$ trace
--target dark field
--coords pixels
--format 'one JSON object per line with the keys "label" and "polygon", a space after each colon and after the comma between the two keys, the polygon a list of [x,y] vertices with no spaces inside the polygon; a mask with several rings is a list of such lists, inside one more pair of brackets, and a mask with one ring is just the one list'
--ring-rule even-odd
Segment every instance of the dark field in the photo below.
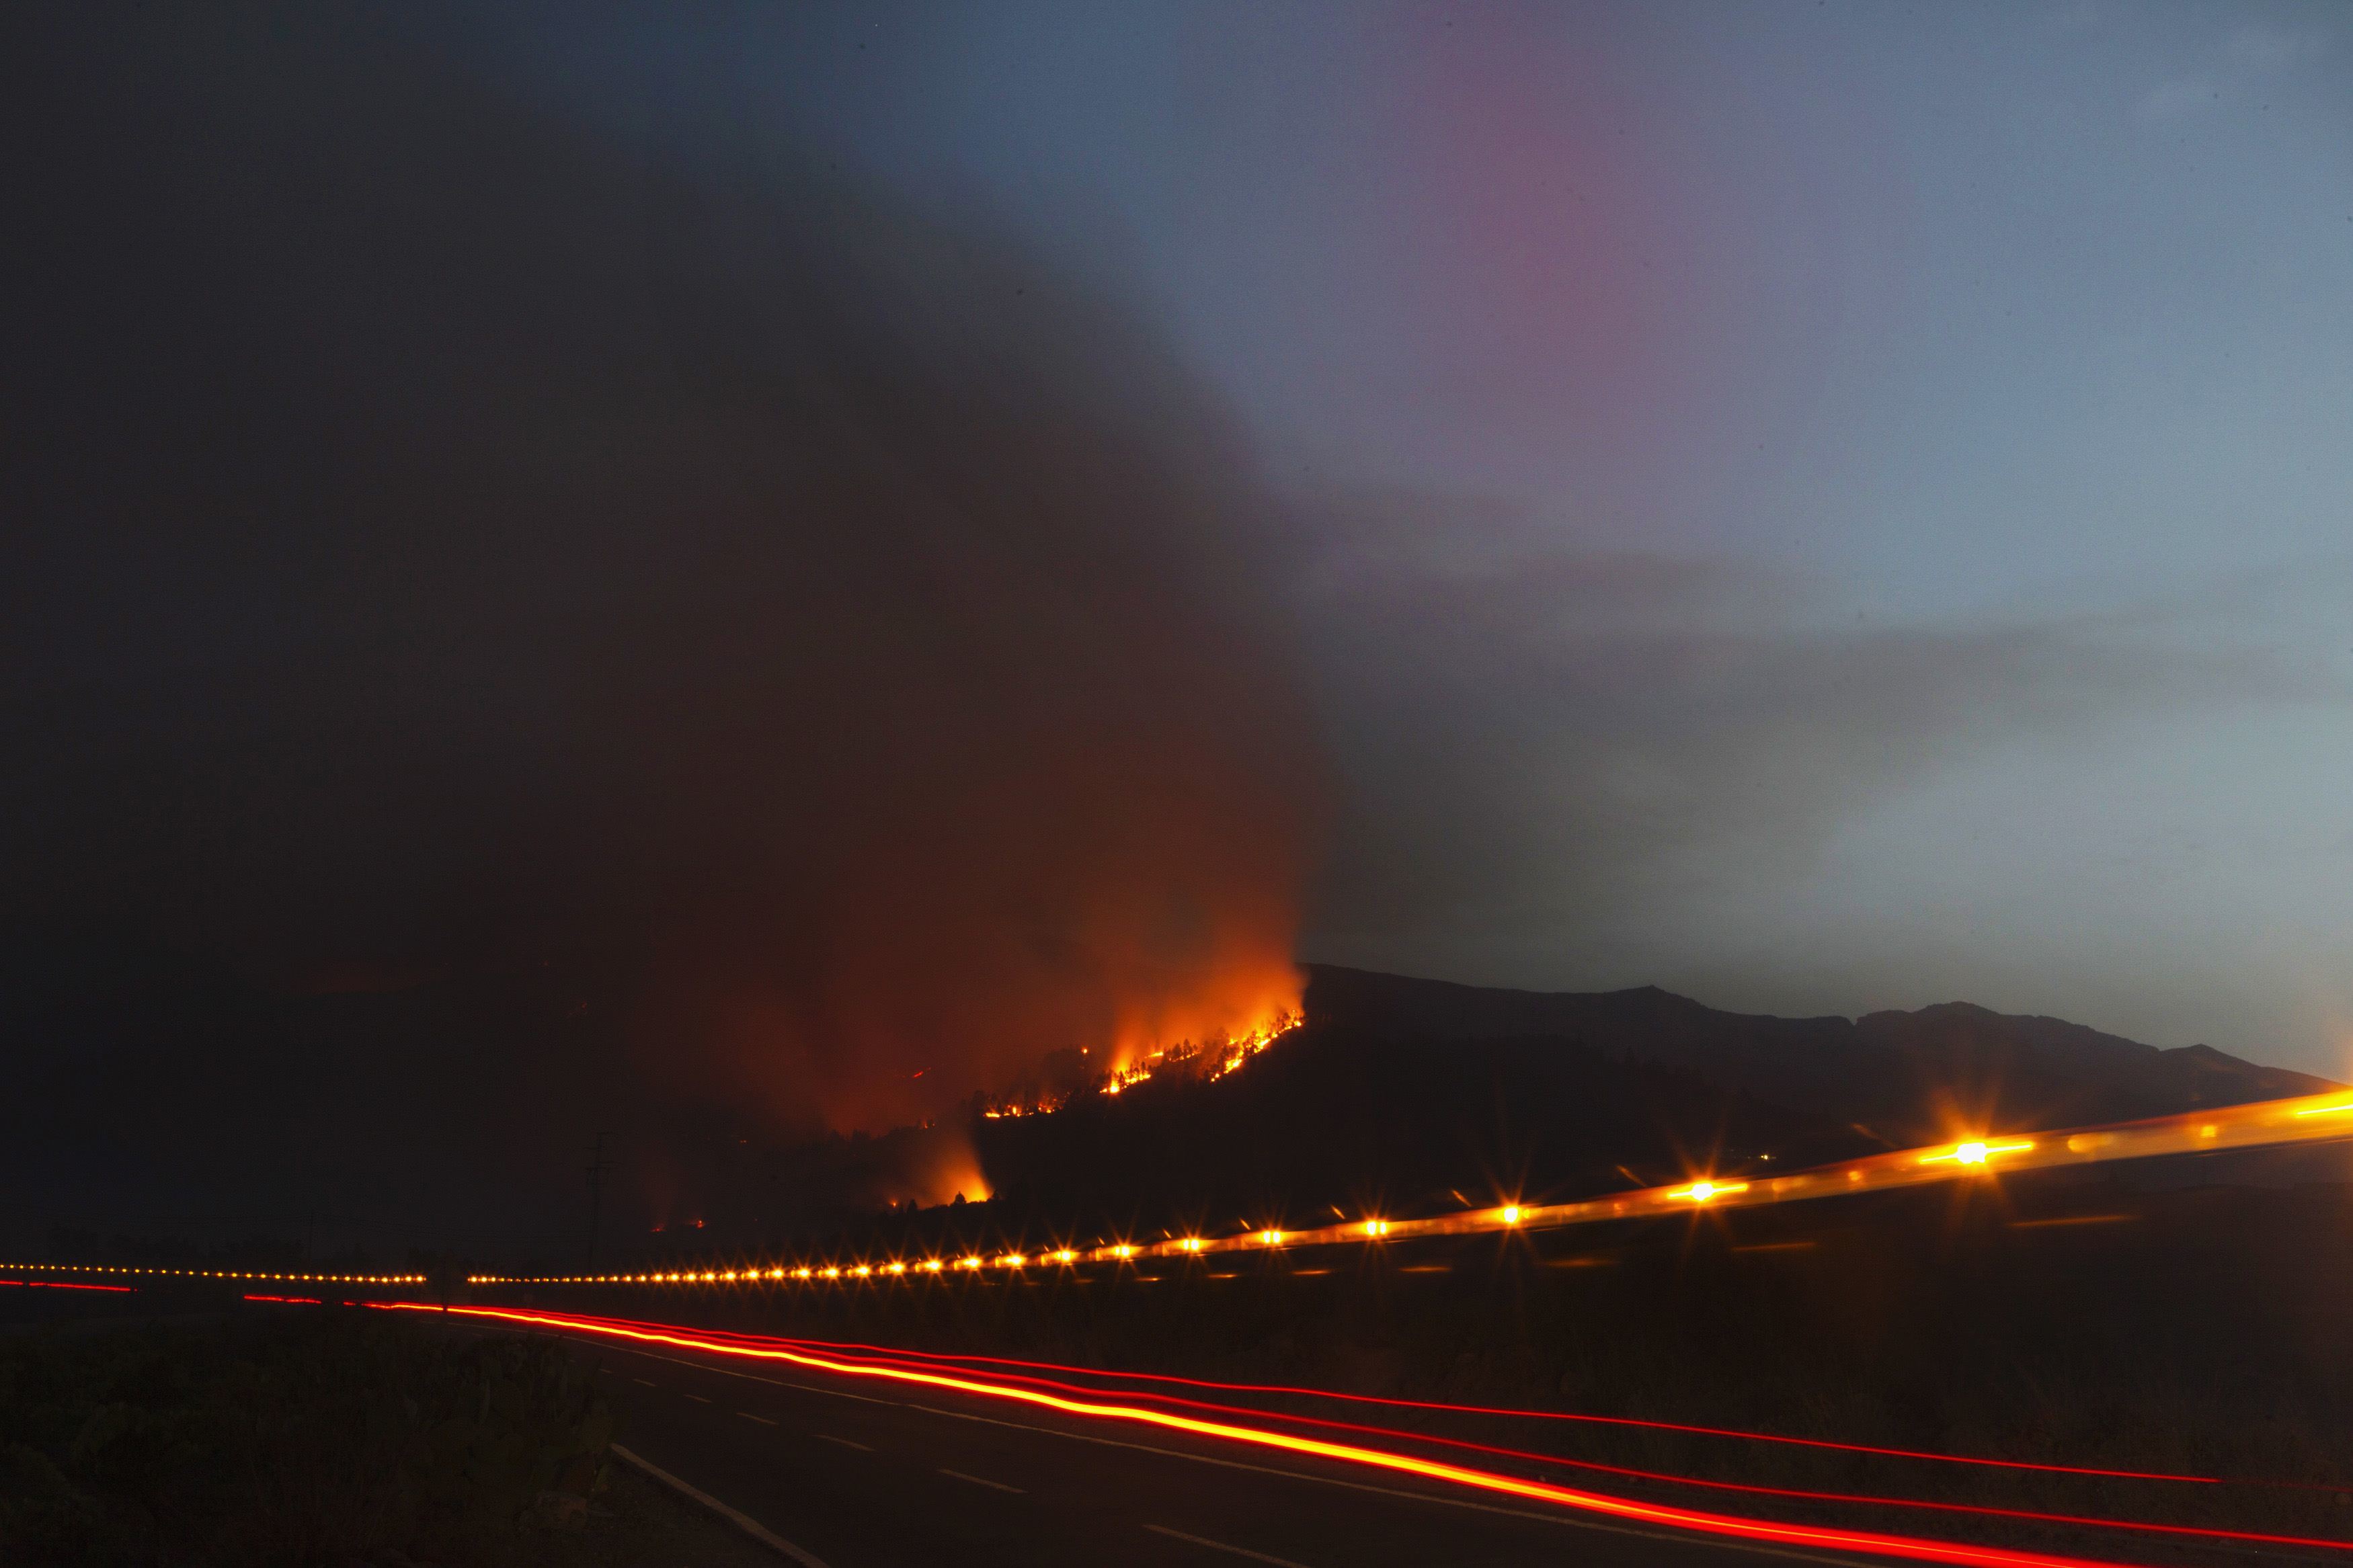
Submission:
{"label": "dark field", "polygon": [[503,1335],[454,1340],[421,1325],[336,1308],[280,1308],[195,1322],[60,1321],[0,1337],[0,1561],[13,1565],[277,1564],[522,1564],[528,1568],[614,1568],[644,1563],[756,1563],[771,1560],[734,1532],[610,1458],[613,1419],[572,1361],[546,1341]]}

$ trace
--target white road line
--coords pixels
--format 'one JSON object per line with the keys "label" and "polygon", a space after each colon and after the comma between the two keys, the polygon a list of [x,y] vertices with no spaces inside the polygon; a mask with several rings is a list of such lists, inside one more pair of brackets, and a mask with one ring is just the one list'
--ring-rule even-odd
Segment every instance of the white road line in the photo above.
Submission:
{"label": "white road line", "polygon": [[821,1440],[862,1452],[874,1452],[870,1446],[849,1439],[827,1434],[811,1434]]}
{"label": "white road line", "polygon": [[649,1387],[659,1386],[651,1381],[639,1378],[632,1380],[642,1385]]}
{"label": "white road line", "polygon": [[704,1372],[759,1382],[768,1384],[867,1403],[900,1407],[903,1402],[888,1400],[738,1371],[726,1367],[621,1345],[612,1345],[607,1348]]}
{"label": "white road line", "polygon": [[883,1400],[838,1390],[778,1380],[760,1379],[776,1383],[779,1386],[873,1404],[898,1406],[902,1402]]}
{"label": "white road line", "polygon": [[806,1568],[828,1568],[821,1559],[780,1537],[748,1516],[656,1466],[618,1444],[612,1444],[609,1452],[685,1497],[722,1515],[741,1531]]}
{"label": "white road line", "polygon": [[1854,1568],[1858,1562],[1876,1561],[1860,1550],[1852,1557],[1834,1557],[1789,1548],[1761,1545],[1746,1541],[1719,1539],[1700,1531],[1672,1532],[1599,1521],[1574,1511],[1544,1512],[1311,1474],[1163,1447],[937,1408],[910,1402],[908,1408],[937,1415],[1049,1435],[1095,1445],[1139,1451],[1228,1468],[1577,1529],[1612,1533],[1688,1547],[1699,1543],[1731,1551],[1826,1565],[1830,1568]]}
{"label": "white road line", "polygon": [[735,1412],[740,1417],[758,1423],[774,1426],[778,1425],[777,1420],[759,1415],[749,1412],[740,1411]]}
{"label": "white road line", "polygon": [[1010,1493],[1021,1494],[1025,1489],[1017,1487],[941,1467],[937,1472],[958,1479]]}
{"label": "white road line", "polygon": [[702,1403],[708,1404],[712,1403],[708,1397],[690,1393],[685,1393],[685,1397]]}
{"label": "white road line", "polygon": [[1282,1568],[1305,1568],[1301,1563],[1246,1548],[1218,1542],[1160,1525],[1148,1523],[1143,1526],[1147,1531],[1198,1545]]}

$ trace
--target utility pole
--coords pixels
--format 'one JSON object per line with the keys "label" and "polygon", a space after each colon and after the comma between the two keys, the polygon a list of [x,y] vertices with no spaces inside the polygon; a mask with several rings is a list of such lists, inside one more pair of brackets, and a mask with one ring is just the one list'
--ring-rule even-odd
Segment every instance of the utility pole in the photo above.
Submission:
{"label": "utility pole", "polygon": [[601,1199],[604,1176],[611,1167],[604,1153],[606,1140],[612,1135],[610,1130],[600,1130],[595,1135],[591,1162],[587,1168],[589,1189],[589,1215],[587,1266],[592,1271],[595,1268],[601,1217]]}

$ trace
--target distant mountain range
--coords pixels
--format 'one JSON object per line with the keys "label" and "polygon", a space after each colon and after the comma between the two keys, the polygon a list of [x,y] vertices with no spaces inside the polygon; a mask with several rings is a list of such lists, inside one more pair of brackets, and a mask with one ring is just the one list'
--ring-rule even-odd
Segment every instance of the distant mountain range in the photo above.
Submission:
{"label": "distant mountain range", "polygon": [[1363,1038],[1418,1042],[1449,1053],[1475,1054],[1495,1042],[1545,1037],[1576,1043],[1614,1058],[1684,1070],[1721,1088],[1860,1126],[1897,1146],[1935,1142],[1960,1129],[2021,1131],[2138,1118],[2332,1089],[2331,1080],[2249,1062],[2205,1045],[2163,1049],[2052,1017],[2005,1015],[1961,1002],[1862,1016],[1792,1018],[1723,1012],[1651,986],[1608,993],[1545,993],[1482,987],[1312,964],[1306,1006],[1312,1022]]}
{"label": "distant mountain range", "polygon": [[[753,1245],[876,1215],[888,1199],[985,1189],[964,1180],[976,1153],[997,1224],[1121,1228],[1451,1210],[1472,1201],[1567,1199],[1701,1173],[1778,1171],[1959,1136],[2123,1120],[2334,1089],[2323,1079],[2247,1062],[2201,1045],[2167,1051],[2052,1018],[2008,1016],[1960,1003],[1852,1019],[1740,1016],[1651,988],[1585,995],[1493,989],[1311,965],[1304,1026],[1216,1082],[1168,1072],[1111,1097],[1082,1093],[1058,1112],[845,1137],[778,1131],[759,1105],[735,1113],[672,1087],[629,1050],[616,995],[592,973],[553,970],[289,997],[198,962],[95,942],[0,944],[0,1047],[15,1092],[0,1099],[0,1188],[20,1200],[0,1217],[0,1239],[37,1247],[50,1225],[202,1238],[320,1236],[392,1245],[576,1248],[586,1231],[586,1159],[600,1128],[621,1165],[603,1212],[609,1247]],[[2343,1149],[2279,1162],[2274,1180],[2346,1179]],[[2222,1163],[2173,1162],[2217,1180]]]}
{"label": "distant mountain range", "polygon": [[1090,1226],[1308,1223],[1319,1213],[1431,1212],[1511,1197],[1540,1202],[1708,1173],[1785,1169],[1967,1136],[2126,1120],[2329,1089],[2328,1080],[2244,1061],[2205,1046],[2164,1050],[2054,1018],[2005,1016],[1963,1003],[1848,1017],[1788,1018],[1726,1013],[1652,987],[1596,994],[1514,992],[1314,964],[1306,994],[1307,1026],[1219,1082],[1142,1083],[1115,1099],[1082,1095],[1055,1114],[980,1123],[979,1153],[992,1184],[1020,1213]]}

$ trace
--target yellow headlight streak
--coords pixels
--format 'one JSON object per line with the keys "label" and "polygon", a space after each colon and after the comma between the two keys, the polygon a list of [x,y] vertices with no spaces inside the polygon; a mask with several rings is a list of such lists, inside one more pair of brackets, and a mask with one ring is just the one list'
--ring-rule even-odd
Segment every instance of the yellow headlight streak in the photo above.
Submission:
{"label": "yellow headlight streak", "polygon": [[1950,1161],[1964,1165],[1985,1165],[1996,1157],[2031,1151],[2035,1147],[2031,1141],[1991,1144],[1982,1141],[1968,1141],[1957,1144],[1948,1150],[1922,1155],[1919,1162],[1925,1165]]}
{"label": "yellow headlight streak", "polygon": [[[2339,1089],[2326,1094],[2273,1100],[2143,1121],[2004,1137],[1988,1134],[1769,1177],[1745,1179],[1698,1173],[1684,1182],[1563,1204],[1512,1204],[1424,1218],[1364,1217],[1297,1232],[1266,1226],[1221,1237],[1187,1236],[1158,1243],[1117,1243],[1040,1253],[1039,1263],[1118,1263],[1150,1258],[1191,1257],[1232,1251],[1538,1229],[1796,1201],[2110,1161],[2353,1138],[2353,1100]],[[113,1272],[300,1282],[365,1284],[424,1283],[422,1276],[350,1276],[117,1268]],[[615,1278],[479,1276],[468,1283],[535,1285],[615,1282]],[[958,1257],[955,1269],[1021,1268],[1030,1261],[1027,1254]],[[710,1282],[723,1275],[691,1272],[617,1277],[621,1283]],[[788,1270],[794,1280],[839,1280],[843,1268],[801,1265]],[[26,1264],[13,1267],[87,1273],[111,1271],[88,1266]],[[784,1278],[784,1269],[740,1270],[740,1279],[753,1282]],[[920,1266],[923,1273],[942,1273],[943,1260],[931,1258]]]}
{"label": "yellow headlight streak", "polygon": [[1696,1205],[1707,1204],[1721,1196],[1741,1194],[1751,1190],[1748,1183],[1732,1183],[1721,1184],[1704,1179],[1694,1183],[1690,1185],[1666,1194],[1670,1199],[1687,1200]]}

